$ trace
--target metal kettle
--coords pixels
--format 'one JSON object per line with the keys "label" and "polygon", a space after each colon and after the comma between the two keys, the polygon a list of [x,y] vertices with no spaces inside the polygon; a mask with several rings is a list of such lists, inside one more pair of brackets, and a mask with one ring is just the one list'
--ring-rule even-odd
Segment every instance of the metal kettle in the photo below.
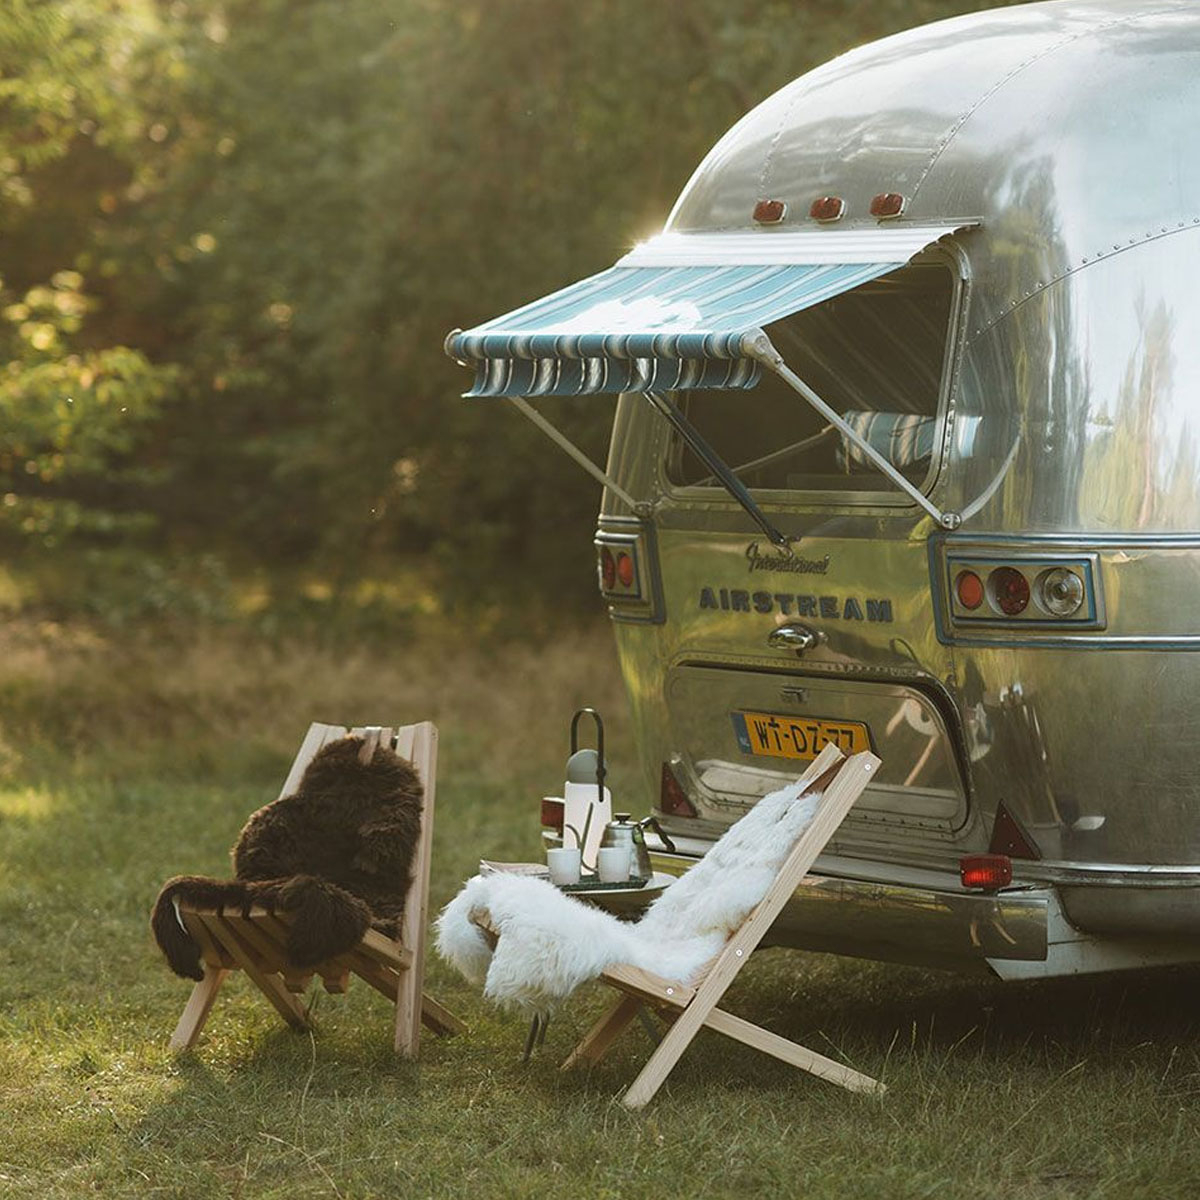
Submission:
{"label": "metal kettle", "polygon": [[649,852],[645,840],[644,829],[648,824],[654,827],[670,851],[674,851],[674,847],[658,827],[658,823],[652,815],[639,822],[634,822],[629,813],[616,813],[613,820],[606,824],[602,836],[601,846],[628,848],[630,853],[630,880],[646,883],[653,875]]}

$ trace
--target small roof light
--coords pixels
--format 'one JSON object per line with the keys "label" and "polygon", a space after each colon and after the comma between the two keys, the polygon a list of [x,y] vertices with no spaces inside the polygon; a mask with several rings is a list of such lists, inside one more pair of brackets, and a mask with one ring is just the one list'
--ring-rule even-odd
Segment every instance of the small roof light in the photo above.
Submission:
{"label": "small roof light", "polygon": [[1008,856],[1000,854],[980,854],[964,856],[959,861],[960,877],[963,887],[988,891],[996,891],[1010,884],[1012,880],[1012,863]]}
{"label": "small roof light", "polygon": [[812,202],[809,214],[812,219],[821,222],[830,222],[838,220],[845,214],[845,202],[841,197],[833,196],[822,196]]}
{"label": "small roof light", "polygon": [[880,219],[887,219],[899,217],[904,211],[906,204],[906,198],[901,194],[892,192],[876,194],[870,202],[869,210],[871,215]]}
{"label": "small roof light", "polygon": [[773,224],[780,223],[786,215],[787,209],[786,203],[780,200],[770,199],[760,199],[756,204],[753,211],[753,220],[760,224]]}

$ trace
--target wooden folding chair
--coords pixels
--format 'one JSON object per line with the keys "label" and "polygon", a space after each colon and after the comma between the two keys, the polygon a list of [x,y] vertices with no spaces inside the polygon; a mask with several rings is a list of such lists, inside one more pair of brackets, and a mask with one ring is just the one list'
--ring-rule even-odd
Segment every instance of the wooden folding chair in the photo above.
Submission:
{"label": "wooden folding chair", "polygon": [[850,1090],[880,1094],[886,1090],[883,1084],[717,1007],[721,997],[759,943],[876,770],[881,760],[866,751],[843,760],[840,752],[829,745],[803,775],[802,780],[825,789],[813,820],[795,845],[765,895],[709,965],[702,979],[689,987],[628,964],[607,968],[600,979],[623,994],[563,1063],[563,1069],[600,1060],[619,1035],[633,1022],[645,1004],[658,1010],[672,1023],[650,1058],[621,1100],[628,1109],[639,1109],[650,1101],[701,1027],[714,1030]]}
{"label": "wooden folding chair", "polygon": [[352,734],[366,738],[363,755],[372,754],[381,741],[412,762],[425,788],[418,845],[413,862],[411,887],[405,906],[400,937],[396,940],[369,929],[354,949],[303,971],[289,965],[284,950],[289,916],[254,908],[245,916],[179,904],[179,916],[202,950],[205,977],[195,985],[169,1044],[178,1051],[196,1044],[221,987],[232,970],[240,969],[250,978],[288,1024],[299,1031],[310,1028],[309,1016],[298,998],[317,974],[329,993],[345,992],[351,974],[356,974],[395,1004],[395,1049],[405,1057],[417,1056],[422,1021],[435,1033],[450,1034],[465,1031],[464,1023],[423,992],[427,906],[437,764],[437,729],[431,722],[397,728],[365,727],[352,729],[317,723],[311,725],[285,781],[280,796],[294,793],[311,760],[327,743]]}

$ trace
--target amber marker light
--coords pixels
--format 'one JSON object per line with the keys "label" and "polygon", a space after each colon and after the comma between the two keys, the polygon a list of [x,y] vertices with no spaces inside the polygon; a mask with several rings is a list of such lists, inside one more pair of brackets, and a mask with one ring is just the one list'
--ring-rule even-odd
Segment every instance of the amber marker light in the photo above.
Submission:
{"label": "amber marker light", "polygon": [[625,553],[618,553],[616,560],[616,575],[622,585],[627,588],[633,585],[635,576],[634,565],[631,556]]}
{"label": "amber marker light", "polygon": [[760,224],[775,224],[783,221],[787,211],[787,204],[781,200],[771,199],[760,199],[755,205],[753,212],[753,220]]}
{"label": "amber marker light", "polygon": [[973,611],[979,608],[984,599],[985,591],[983,583],[978,574],[970,570],[963,570],[957,576],[955,582],[955,592],[958,602],[963,608]]}
{"label": "amber marker light", "polygon": [[872,198],[869,208],[870,215],[879,219],[887,219],[899,217],[903,213],[906,203],[905,197],[901,194],[892,192],[878,194]]}
{"label": "amber marker light", "polygon": [[812,219],[821,222],[832,222],[841,218],[845,211],[845,202],[841,197],[833,196],[822,196],[813,201],[809,214]]}
{"label": "amber marker light", "polygon": [[609,549],[606,547],[601,550],[600,559],[603,589],[610,592],[615,587],[617,575],[616,562],[613,555]]}

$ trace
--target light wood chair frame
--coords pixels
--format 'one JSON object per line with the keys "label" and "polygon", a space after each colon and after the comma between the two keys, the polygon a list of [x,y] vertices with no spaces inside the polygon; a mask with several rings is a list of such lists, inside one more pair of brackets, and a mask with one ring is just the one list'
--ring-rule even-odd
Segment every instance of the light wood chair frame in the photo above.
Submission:
{"label": "light wood chair frame", "polygon": [[369,929],[353,950],[304,970],[289,965],[284,950],[290,917],[253,907],[246,916],[179,904],[179,917],[202,950],[205,977],[195,985],[169,1043],[174,1051],[195,1046],[224,982],[233,970],[243,970],[290,1027],[303,1032],[313,1025],[299,997],[317,975],[331,994],[346,991],[351,973],[357,975],[395,1005],[394,1047],[404,1057],[417,1057],[422,1022],[438,1035],[464,1032],[465,1024],[423,991],[430,864],[436,785],[438,735],[431,721],[402,727],[347,727],[318,723],[311,724],[279,795],[293,794],[312,759],[328,743],[351,734],[365,738],[362,756],[367,761],[379,744],[390,745],[413,765],[425,789],[419,837],[412,868],[412,879],[398,940]]}
{"label": "light wood chair frame", "polygon": [[812,823],[796,843],[766,893],[695,984],[687,987],[631,965],[610,966],[600,979],[622,995],[585,1036],[562,1065],[562,1069],[598,1062],[646,1005],[660,1011],[670,1026],[621,1101],[628,1109],[640,1109],[653,1098],[700,1028],[709,1028],[849,1090],[881,1095],[886,1089],[882,1083],[718,1007],[719,1001],[779,914],[879,766],[880,759],[866,751],[845,759],[835,747],[827,746],[800,778],[808,785],[825,787]]}

